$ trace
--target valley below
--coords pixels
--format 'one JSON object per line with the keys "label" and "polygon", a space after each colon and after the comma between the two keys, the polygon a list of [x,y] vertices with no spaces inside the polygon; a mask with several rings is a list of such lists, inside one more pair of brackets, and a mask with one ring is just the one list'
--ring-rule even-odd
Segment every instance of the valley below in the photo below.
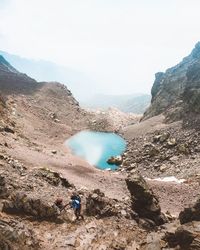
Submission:
{"label": "valley below", "polygon": [[[92,249],[107,250],[111,249],[124,250],[196,249],[200,249],[200,202],[199,198],[200,188],[200,137],[199,122],[200,110],[199,101],[200,79],[199,75],[200,55],[200,46],[198,42],[192,53],[179,64],[156,77],[152,90],[152,103],[142,117],[138,115],[124,113],[116,109],[111,109],[107,111],[94,111],[82,109],[66,86],[56,82],[38,82],[14,69],[4,58],[0,56],[0,195],[0,249],[74,249],[87,250]],[[113,132],[122,136],[127,141],[127,148],[122,156],[123,162],[115,171],[101,170],[91,165],[81,158],[72,154],[70,149],[64,142],[77,133],[85,130],[108,132]],[[75,192],[80,194],[82,201],[82,210],[85,220],[75,220],[73,210],[69,207],[60,213],[53,204],[60,196],[66,204],[70,202],[70,197]]]}

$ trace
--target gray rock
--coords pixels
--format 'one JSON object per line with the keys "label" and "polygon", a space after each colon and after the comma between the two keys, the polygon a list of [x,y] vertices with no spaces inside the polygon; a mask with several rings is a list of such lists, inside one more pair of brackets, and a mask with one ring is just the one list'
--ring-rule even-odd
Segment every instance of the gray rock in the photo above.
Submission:
{"label": "gray rock", "polygon": [[27,215],[31,215],[34,217],[41,218],[45,219],[55,217],[59,214],[57,208],[52,204],[50,204],[45,201],[38,198],[32,197],[23,192],[18,192],[20,193],[14,193],[10,198],[10,200],[6,200],[4,203],[3,207],[3,211],[9,213],[23,214]]}
{"label": "gray rock", "polygon": [[126,179],[126,183],[129,191],[130,191],[132,198],[132,207],[135,212],[138,213],[139,217],[144,218],[146,218],[152,220],[156,225],[160,225],[166,222],[167,220],[165,216],[161,213],[161,209],[159,205],[158,199],[149,188],[146,182],[142,176],[135,174],[129,174],[128,178]]}

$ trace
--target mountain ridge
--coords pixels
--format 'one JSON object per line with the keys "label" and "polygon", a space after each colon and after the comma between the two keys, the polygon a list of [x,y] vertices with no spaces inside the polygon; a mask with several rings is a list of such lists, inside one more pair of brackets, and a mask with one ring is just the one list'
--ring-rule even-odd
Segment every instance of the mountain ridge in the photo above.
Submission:
{"label": "mountain ridge", "polygon": [[[200,67],[200,41],[195,46],[191,53],[186,57],[177,65],[166,70],[164,74],[163,72],[156,73],[154,83],[152,87],[151,94],[152,95],[151,104],[144,114],[143,119],[147,119],[154,116],[162,113],[166,116],[166,120],[171,121],[179,120],[192,113],[199,114],[199,110],[200,106],[199,102],[200,96],[199,92],[200,86],[200,77],[199,73]],[[192,104],[190,98],[192,98]]]}
{"label": "mountain ridge", "polygon": [[84,102],[80,102],[80,103],[83,107],[95,109],[101,109],[116,108],[122,111],[122,112],[129,113],[141,114],[146,110],[150,103],[150,95],[146,94],[141,94],[137,93],[139,94],[119,95],[100,94],[92,96],[92,97]]}

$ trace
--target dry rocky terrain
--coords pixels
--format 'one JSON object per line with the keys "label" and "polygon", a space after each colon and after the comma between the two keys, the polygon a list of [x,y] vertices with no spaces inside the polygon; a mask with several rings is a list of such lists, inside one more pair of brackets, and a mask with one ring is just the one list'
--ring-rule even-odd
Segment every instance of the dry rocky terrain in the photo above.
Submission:
{"label": "dry rocky terrain", "polygon": [[[200,249],[200,203],[199,199],[200,185],[199,165],[200,161],[200,136],[198,119],[199,111],[198,93],[199,89],[198,74],[199,47],[198,43],[191,55],[180,64],[157,78],[152,89],[152,103],[139,124],[138,117],[124,115],[116,110],[112,110],[108,113],[86,111],[81,108],[69,90],[63,85],[59,83],[39,83],[14,69],[4,58],[0,57],[0,174],[0,249],[100,249],[104,250],[115,249],[145,250],[176,249]],[[117,171],[103,171],[91,166],[82,159],[72,155],[69,149],[64,145],[64,141],[77,132],[86,129],[101,131],[118,131],[128,142],[127,150],[123,156],[123,162]],[[59,197],[63,197],[64,203],[69,203],[71,194],[75,191],[82,197],[84,220],[75,220],[72,209],[68,207],[60,213],[54,205],[54,201]],[[178,102],[168,101],[170,85],[177,86],[173,91],[180,100]],[[165,182],[162,178],[172,176],[177,177],[177,182],[173,181]],[[178,92],[181,79],[184,79],[184,91]],[[186,120],[186,112],[188,117],[193,117],[192,122]],[[186,90],[193,98],[186,97]],[[176,84],[171,84],[177,75]],[[178,115],[173,116],[175,107]],[[179,179],[184,179],[180,184]]]}

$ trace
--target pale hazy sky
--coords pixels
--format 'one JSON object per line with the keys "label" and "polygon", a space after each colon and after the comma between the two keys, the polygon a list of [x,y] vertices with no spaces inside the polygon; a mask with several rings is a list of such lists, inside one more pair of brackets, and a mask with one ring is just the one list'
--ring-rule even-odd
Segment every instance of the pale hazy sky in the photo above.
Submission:
{"label": "pale hazy sky", "polygon": [[51,61],[85,73],[94,83],[101,91],[115,94],[141,92],[149,92],[153,82],[155,73],[159,71],[163,71],[179,62],[185,56],[190,53],[196,42],[200,40],[200,0],[78,0],[0,0],[0,50],[2,50],[25,57],[37,59],[43,59]]}

